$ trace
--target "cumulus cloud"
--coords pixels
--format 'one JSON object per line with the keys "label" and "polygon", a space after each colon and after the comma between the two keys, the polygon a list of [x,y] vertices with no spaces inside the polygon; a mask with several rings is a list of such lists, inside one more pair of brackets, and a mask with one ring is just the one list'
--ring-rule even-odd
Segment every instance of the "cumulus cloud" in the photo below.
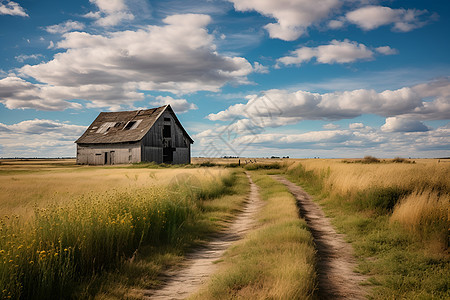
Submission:
{"label": "cumulus cloud", "polygon": [[268,67],[263,65],[258,62],[254,62],[254,64],[253,69],[255,73],[258,73],[265,74],[269,73],[269,69]]}
{"label": "cumulus cloud", "polygon": [[45,29],[47,32],[55,34],[62,34],[70,31],[77,30],[82,30],[86,27],[85,26],[82,22],[68,20],[66,22],[54,25],[48,26]]}
{"label": "cumulus cloud", "polygon": [[351,123],[350,125],[349,123],[349,128],[352,129],[361,129],[365,127],[363,123]]}
{"label": "cumulus cloud", "polygon": [[190,110],[194,110],[199,108],[193,103],[189,103],[186,99],[175,99],[169,96],[157,96],[155,101],[151,101],[150,103],[151,105],[160,106],[167,105],[169,104],[176,113],[184,113]]}
{"label": "cumulus cloud", "polygon": [[129,21],[134,19],[134,15],[130,12],[124,0],[89,0],[90,2],[98,7],[99,11],[94,12],[90,12],[84,16],[90,18],[96,19],[95,24],[104,27],[114,26],[119,24],[124,21]]}
{"label": "cumulus cloud", "polygon": [[[31,108],[49,110],[59,110],[78,105],[67,101],[74,99],[88,100],[88,107],[119,107],[145,98],[142,91],[149,90],[169,91],[177,94],[194,92],[202,90],[217,91],[226,83],[231,82],[243,84],[248,82],[246,76],[253,71],[252,65],[245,58],[225,56],[218,53],[215,48],[213,35],[209,34],[205,27],[210,23],[211,17],[204,15],[188,14],[184,15],[173,15],[164,19],[165,25],[158,26],[154,25],[134,31],[120,31],[101,36],[84,32],[73,32],[65,33],[62,40],[56,44],[57,48],[66,50],[56,54],[51,61],[35,65],[25,65],[17,71],[19,76],[11,76],[0,81],[0,102],[9,108]],[[19,77],[31,77],[39,83],[35,84],[24,80]]]}
{"label": "cumulus cloud", "polygon": [[7,15],[18,16],[27,17],[29,16],[19,4],[13,1],[2,1],[0,4],[0,15]]}
{"label": "cumulus cloud", "polygon": [[288,41],[293,41],[306,33],[308,27],[317,22],[325,18],[330,14],[332,10],[340,6],[340,1],[336,0],[322,0],[319,5],[316,0],[285,0],[281,1],[265,0],[229,0],[234,6],[237,11],[256,11],[266,16],[274,18],[278,22],[266,24],[264,28],[268,31],[271,38],[276,38]]}
{"label": "cumulus cloud", "polygon": [[28,120],[9,125],[0,123],[0,144],[3,146],[0,149],[0,157],[31,157],[42,156],[44,152],[46,157],[76,156],[74,141],[84,132],[87,127],[59,122],[51,120],[36,119],[32,120]]}
{"label": "cumulus cloud", "polygon": [[394,117],[389,117],[391,118],[387,118],[385,123],[381,128],[382,131],[389,132],[420,132],[429,131],[430,129],[428,126],[424,125],[421,121],[408,119],[404,118]]}
{"label": "cumulus cloud", "polygon": [[373,114],[385,117],[399,117],[426,120],[444,120],[450,118],[450,99],[449,95],[450,81],[447,77],[437,82],[432,82],[410,87],[406,87],[395,90],[386,90],[382,92],[362,89],[356,90],[321,94],[304,91],[289,92],[285,90],[270,90],[258,95],[251,95],[247,97],[247,103],[239,103],[217,113],[208,115],[208,119],[215,121],[229,121],[238,118],[244,118],[252,122],[256,126],[275,127],[298,122],[302,120],[334,120],[354,118],[363,114]]}
{"label": "cumulus cloud", "polygon": [[372,59],[374,54],[370,49],[363,44],[347,40],[341,41],[333,40],[327,45],[323,45],[316,47],[301,47],[291,52],[291,55],[283,57],[276,61],[285,65],[290,65],[294,64],[298,65],[304,62],[308,62],[313,58],[315,58],[317,62],[325,64],[342,63],[348,63],[360,60],[365,60]]}
{"label": "cumulus cloud", "polygon": [[357,9],[346,14],[346,20],[360,27],[364,30],[372,30],[381,26],[393,24],[393,31],[407,32],[423,26],[428,22],[422,20],[424,15],[427,14],[427,10],[405,9],[392,9],[388,7],[370,5]]}

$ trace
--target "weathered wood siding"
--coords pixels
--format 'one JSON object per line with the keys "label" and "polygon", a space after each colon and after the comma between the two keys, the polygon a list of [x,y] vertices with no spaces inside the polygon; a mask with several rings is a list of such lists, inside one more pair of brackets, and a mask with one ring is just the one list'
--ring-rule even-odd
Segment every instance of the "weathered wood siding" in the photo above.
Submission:
{"label": "weathered wood siding", "polygon": [[[164,140],[163,133],[164,125],[171,125],[171,137],[167,139],[171,142],[171,147],[175,148],[173,154],[173,164],[185,164],[190,163],[190,143],[188,138],[184,135],[183,131],[174,120],[173,114],[169,111],[165,111],[158,119],[149,131],[144,137],[141,142],[142,148],[141,156],[143,161],[161,163],[163,162],[163,154]],[[171,119],[168,122],[167,119]]]}
{"label": "weathered wood siding", "polygon": [[77,144],[77,164],[99,165],[110,164],[121,164],[136,163],[141,161],[141,153],[140,142],[136,143],[110,144]]}

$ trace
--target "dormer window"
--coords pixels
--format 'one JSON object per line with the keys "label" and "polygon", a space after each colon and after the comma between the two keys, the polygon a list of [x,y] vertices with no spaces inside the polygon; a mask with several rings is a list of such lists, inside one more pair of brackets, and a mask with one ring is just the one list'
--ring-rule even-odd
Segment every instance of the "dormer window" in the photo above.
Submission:
{"label": "dormer window", "polygon": [[129,121],[124,128],[124,130],[128,130],[130,129],[135,125],[136,121]]}
{"label": "dormer window", "polygon": [[123,129],[124,130],[129,130],[137,128],[139,124],[140,124],[142,120],[135,120],[131,121],[127,122],[127,123]]}
{"label": "dormer window", "polygon": [[100,126],[96,132],[97,133],[104,133],[108,132],[110,128],[115,126],[116,122],[106,122],[104,123]]}

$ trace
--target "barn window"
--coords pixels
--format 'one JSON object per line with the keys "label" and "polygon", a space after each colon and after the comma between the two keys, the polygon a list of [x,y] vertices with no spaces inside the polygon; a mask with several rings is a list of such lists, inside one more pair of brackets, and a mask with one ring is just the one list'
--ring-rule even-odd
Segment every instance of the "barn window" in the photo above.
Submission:
{"label": "barn window", "polygon": [[171,126],[169,125],[164,125],[163,130],[163,137],[166,138],[170,138],[171,136]]}
{"label": "barn window", "polygon": [[164,120],[165,121],[166,121],[170,122],[170,118],[165,117]]}

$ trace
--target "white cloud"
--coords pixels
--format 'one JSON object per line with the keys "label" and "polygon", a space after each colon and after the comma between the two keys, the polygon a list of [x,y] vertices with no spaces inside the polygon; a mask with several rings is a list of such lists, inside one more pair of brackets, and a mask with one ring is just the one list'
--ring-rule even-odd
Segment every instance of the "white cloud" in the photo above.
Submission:
{"label": "white cloud", "polygon": [[280,1],[266,0],[229,0],[234,6],[237,11],[256,11],[266,16],[277,19],[277,23],[268,23],[265,27],[271,38],[276,38],[288,41],[293,41],[305,34],[308,27],[317,22],[325,18],[334,10],[342,4],[337,0],[323,0],[319,3],[314,0],[284,0]]}
{"label": "white cloud", "polygon": [[57,34],[55,33],[62,34],[70,31],[77,30],[82,30],[86,27],[85,26],[82,22],[67,20],[69,21],[67,21],[63,23],[50,26],[46,26],[45,30],[50,33]]}
{"label": "white cloud", "polygon": [[268,67],[263,65],[258,62],[254,62],[254,64],[253,69],[255,73],[260,73],[264,74],[269,73],[269,69]]}
{"label": "white cloud", "polygon": [[292,52],[290,56],[286,56],[277,60],[285,65],[298,64],[309,61],[315,57],[317,62],[330,64],[333,63],[347,63],[362,59],[369,59],[373,57],[373,52],[364,45],[346,40],[342,42],[334,40],[328,45],[324,45],[313,48],[309,47],[302,47]]}
{"label": "white cloud", "polygon": [[19,62],[24,62],[26,60],[33,59],[31,60],[36,60],[40,58],[45,57],[41,54],[37,54],[27,55],[22,54],[15,57],[15,59]]}
{"label": "white cloud", "polygon": [[409,119],[394,117],[389,117],[391,118],[387,118],[385,123],[381,128],[382,131],[389,132],[420,132],[429,131],[430,129],[429,127],[425,125],[421,122],[417,120],[413,120]]}
{"label": "white cloud", "polygon": [[370,5],[363,7],[347,13],[345,18],[350,22],[357,25],[365,30],[372,30],[381,26],[393,24],[393,30],[403,32],[407,32],[423,26],[428,22],[420,20],[420,16],[426,14],[427,10],[405,9],[392,9],[388,7]]}
{"label": "white cloud", "polygon": [[124,0],[88,0],[92,3],[98,7],[100,11],[94,12],[89,12],[84,17],[96,19],[95,24],[100,26],[107,27],[114,26],[119,24],[124,21],[129,21],[134,19],[134,15],[130,12]]}
{"label": "white cloud", "polygon": [[31,157],[42,156],[51,157],[72,156],[76,155],[74,142],[85,130],[86,126],[75,125],[49,120],[36,119],[24,121],[10,125],[0,123],[0,143],[2,146],[0,149],[0,157]]}
{"label": "white cloud", "polygon": [[[291,52],[291,55],[277,59],[277,63],[281,63],[285,65],[290,65],[294,64],[298,65],[304,62],[307,62],[314,58],[315,58],[317,62],[326,64],[341,63],[350,63],[359,60],[368,60],[373,58],[374,53],[366,45],[347,40],[341,41],[333,40],[327,45],[323,45],[316,47],[301,47]],[[386,46],[388,48],[392,50],[390,47]],[[386,47],[380,47],[384,49]]]}
{"label": "white cloud", "polygon": [[388,46],[381,46],[383,47],[379,47],[375,48],[376,51],[382,54],[387,55],[391,55],[398,54],[398,50],[392,48]]}
{"label": "white cloud", "polygon": [[0,4],[0,15],[9,15],[18,16],[27,17],[29,16],[19,4],[13,1],[9,1],[3,2],[3,0]]}
{"label": "white cloud", "polygon": [[328,27],[332,29],[338,29],[343,27],[345,23],[343,20],[330,20],[328,23]]}
{"label": "white cloud", "polygon": [[420,85],[393,90],[386,90],[380,93],[373,90],[366,90],[362,89],[350,91],[336,92],[320,94],[303,91],[289,92],[285,90],[270,90],[258,95],[251,95],[247,97],[247,103],[241,103],[233,105],[223,111],[208,115],[209,119],[215,121],[229,121],[238,118],[248,119],[256,127],[275,127],[288,124],[293,124],[302,120],[315,120],[320,119],[333,120],[353,118],[365,114],[373,114],[386,117],[395,117],[412,118],[424,120],[445,120],[450,118],[450,79],[442,79],[438,82],[431,82]]}
{"label": "white cloud", "polygon": [[155,101],[151,101],[150,104],[152,105],[161,106],[170,104],[173,110],[177,113],[184,113],[190,110],[195,110],[199,108],[193,103],[189,103],[186,99],[175,99],[169,96],[157,96]]}
{"label": "white cloud", "polygon": [[350,125],[349,123],[349,128],[352,129],[361,129],[365,127],[363,123],[351,123]]}
{"label": "white cloud", "polygon": [[322,126],[324,129],[331,130],[338,129],[340,126],[336,124],[330,123],[328,124],[326,124]]}
{"label": "white cloud", "polygon": [[[78,105],[67,101],[74,99],[88,100],[88,107],[112,107],[116,109],[123,105],[131,105],[133,101],[145,99],[142,90],[156,90],[177,93],[188,93],[202,90],[217,91],[226,83],[231,82],[242,84],[248,82],[246,76],[253,71],[252,65],[245,58],[220,55],[215,49],[214,38],[205,28],[211,20],[210,16],[188,14],[186,15],[175,15],[165,18],[162,26],[150,26],[134,31],[119,31],[104,35],[96,35],[83,32],[71,32],[63,34],[63,40],[57,43],[56,47],[65,51],[57,53],[51,61],[35,65],[26,65],[18,70],[20,77],[31,77],[42,84],[33,84],[15,76],[0,81],[5,90],[0,90],[0,102],[5,104],[8,108],[30,108],[50,110],[59,110]],[[27,90],[22,90],[20,86],[25,86]]]}

